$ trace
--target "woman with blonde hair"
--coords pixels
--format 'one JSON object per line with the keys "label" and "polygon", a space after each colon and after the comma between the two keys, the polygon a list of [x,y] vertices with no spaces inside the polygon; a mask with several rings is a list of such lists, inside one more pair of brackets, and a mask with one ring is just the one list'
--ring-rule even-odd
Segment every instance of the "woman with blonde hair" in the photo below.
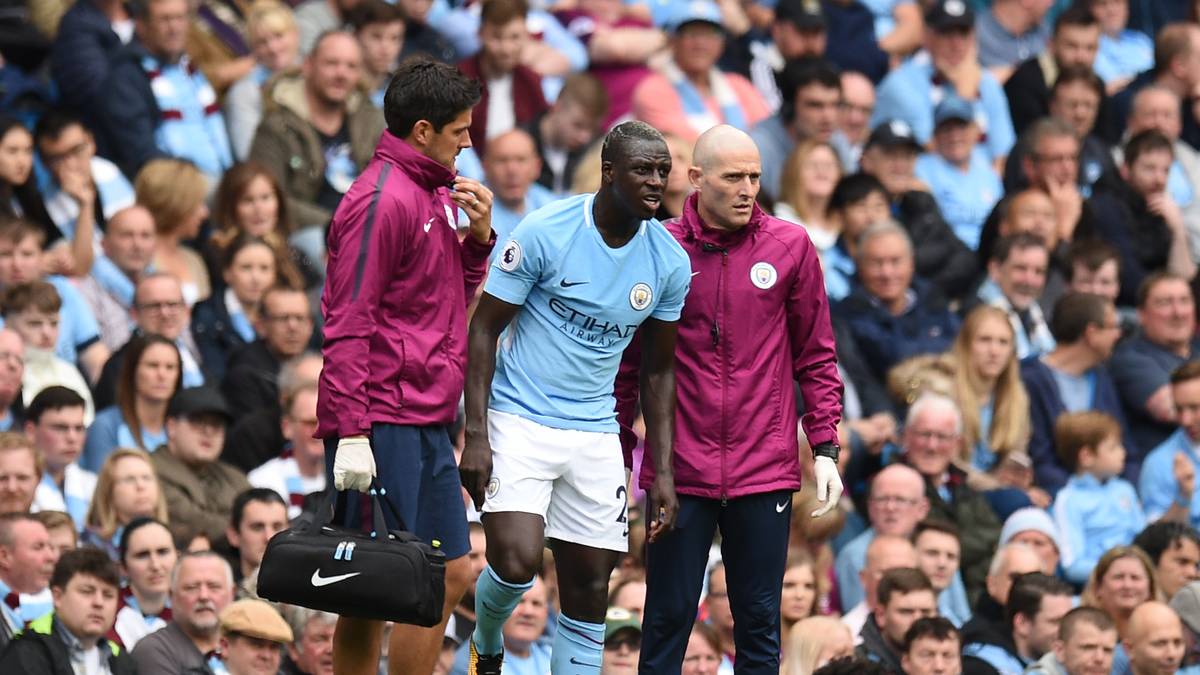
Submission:
{"label": "woman with blonde hair", "polygon": [[247,157],[263,111],[262,92],[264,86],[273,75],[299,63],[300,57],[298,28],[292,10],[279,0],[258,0],[249,7],[246,18],[246,33],[254,63],[249,72],[230,87],[225,98],[224,113],[235,158],[241,160]]}
{"label": "woman with blonde hair", "polygon": [[1007,315],[1002,309],[981,304],[968,314],[949,352],[954,368],[954,398],[959,402],[963,421],[961,460],[977,471],[989,471],[1001,457],[1026,450],[1030,434],[1028,396],[1020,377],[1015,345],[1015,336]]}
{"label": "woman with blonde hair", "polygon": [[776,216],[802,225],[806,228],[818,250],[822,252],[835,244],[841,232],[840,224],[826,215],[834,189],[843,175],[836,151],[829,143],[815,140],[808,140],[798,144],[786,161],[781,178],[779,198],[774,210]]}
{"label": "woman with blonde hair", "polygon": [[840,619],[826,616],[813,616],[801,620],[784,633],[783,656],[781,667],[781,675],[810,675],[816,670],[832,660],[854,654],[854,641],[850,631]]}
{"label": "woman with blonde hair", "polygon": [[794,549],[789,552],[783,577],[780,608],[781,616],[781,633],[785,634],[797,623],[816,614],[818,607],[818,595],[817,572],[813,557],[804,549]]}
{"label": "woman with blonde hair", "polygon": [[154,218],[156,229],[156,251],[151,264],[156,271],[169,273],[180,280],[185,301],[189,307],[211,295],[211,284],[206,265],[200,255],[181,243],[199,236],[201,226],[210,213],[205,201],[208,191],[208,179],[194,164],[178,159],[161,158],[148,161],[139,172],[134,185],[137,204],[146,208]]}
{"label": "woman with blonde hair", "polygon": [[98,473],[96,487],[81,540],[83,544],[96,546],[107,552],[114,561],[120,562],[119,544],[125,526],[139,517],[150,517],[164,523],[168,522],[167,504],[147,452],[133,448],[119,448],[109,455]]}

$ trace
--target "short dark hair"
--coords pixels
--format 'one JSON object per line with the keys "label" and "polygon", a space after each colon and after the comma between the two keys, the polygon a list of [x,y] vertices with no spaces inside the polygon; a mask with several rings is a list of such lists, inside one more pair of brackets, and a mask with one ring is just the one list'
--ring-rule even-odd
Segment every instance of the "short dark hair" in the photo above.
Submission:
{"label": "short dark hair", "polygon": [[134,519],[127,524],[121,532],[118,548],[120,562],[125,563],[128,551],[132,534],[144,527],[151,525],[158,525],[166,529],[170,534],[170,528],[164,523],[154,518],[142,516]]}
{"label": "short dark hair", "polygon": [[1153,152],[1165,152],[1174,157],[1174,148],[1170,140],[1158,130],[1152,129],[1147,129],[1135,135],[1129,139],[1124,148],[1124,163],[1127,167],[1133,165],[1141,156]]}
{"label": "short dark hair", "polygon": [[1200,379],[1200,360],[1192,360],[1182,364],[1172,371],[1169,382],[1173,385],[1197,379]]}
{"label": "short dark hair", "polygon": [[1067,85],[1075,83],[1082,83],[1090,87],[1102,102],[1104,98],[1104,83],[1091,68],[1081,65],[1071,65],[1061,69],[1051,89],[1051,97],[1056,96],[1061,88]]}
{"label": "short dark hair", "polygon": [[951,621],[940,616],[923,617],[915,621],[906,632],[903,639],[903,653],[909,653],[917,639],[929,638],[939,641],[956,640],[961,648],[962,644],[961,634]]}
{"label": "short dark hair", "polygon": [[657,142],[665,144],[665,140],[661,132],[645,122],[634,120],[619,123],[604,138],[601,150],[601,162],[615,162],[618,156],[626,154],[632,145],[644,142]]}
{"label": "short dark hair", "polygon": [[1071,344],[1082,338],[1090,325],[1103,325],[1106,315],[1106,311],[1112,304],[1110,300],[1101,296],[1089,293],[1069,292],[1059,299],[1055,306],[1050,325],[1052,335],[1059,344]]}
{"label": "short dark hair", "polygon": [[1091,625],[1102,631],[1116,630],[1116,625],[1110,616],[1104,611],[1096,607],[1086,606],[1080,606],[1074,608],[1065,614],[1060,623],[1058,631],[1058,639],[1066,642],[1072,637],[1078,625],[1084,623]]}
{"label": "short dark hair", "polygon": [[43,414],[48,411],[59,410],[65,408],[85,408],[86,404],[82,396],[72,389],[59,385],[51,385],[41,390],[34,398],[26,409],[25,417],[27,421],[38,424]]}
{"label": "short dark hair", "polygon": [[515,20],[525,18],[529,12],[529,5],[527,0],[489,0],[483,4],[480,16],[480,27],[487,25],[498,26],[507,24]]}
{"label": "short dark hair", "polygon": [[1029,232],[1019,233],[1000,237],[996,241],[991,253],[990,260],[999,263],[1004,263],[1014,251],[1032,248],[1038,248],[1048,253],[1047,245],[1042,238]]}
{"label": "short dark hair", "polygon": [[831,661],[813,671],[812,675],[891,675],[892,672],[881,664],[867,659],[851,656],[846,656]]}
{"label": "short dark hair", "polygon": [[1057,578],[1040,572],[1032,572],[1016,576],[1010,591],[1005,608],[1006,625],[1011,629],[1017,614],[1033,619],[1040,612],[1043,599],[1047,596],[1063,596],[1072,597],[1074,593],[1072,586]]}
{"label": "short dark hair", "polygon": [[823,87],[841,90],[841,72],[836,66],[822,58],[810,57],[788,61],[783,69],[775,74],[775,80],[780,92],[780,116],[789,123],[795,115],[794,102],[796,94],[802,89],[817,83]]}
{"label": "short dark hair", "polygon": [[885,607],[889,604],[892,595],[897,594],[904,595],[915,592],[927,590],[933,593],[934,589],[930,580],[926,574],[917,568],[907,568],[903,567],[889,570],[884,573],[877,588],[876,600],[880,607]]}
{"label": "short dark hair", "polygon": [[252,502],[258,502],[270,504],[280,504],[287,511],[287,504],[275,490],[267,488],[255,487],[244,491],[237,495],[233,501],[231,508],[231,526],[234,531],[238,530],[244,517],[247,505]]}
{"label": "short dark hair", "polygon": [[1188,524],[1174,521],[1159,520],[1144,528],[1135,538],[1132,543],[1149,555],[1154,564],[1158,565],[1163,554],[1180,546],[1186,541],[1190,541],[1200,549],[1200,534]]}
{"label": "short dark hair", "polygon": [[1120,254],[1112,245],[1103,240],[1095,238],[1085,238],[1071,242],[1067,250],[1065,277],[1068,282],[1073,281],[1074,269],[1075,264],[1081,265],[1090,272],[1095,272],[1104,264],[1109,261],[1114,261],[1117,265],[1118,273],[1120,268]]}
{"label": "short dark hair", "polygon": [[458,116],[474,107],[481,99],[480,83],[462,74],[452,66],[433,60],[426,56],[418,55],[406,59],[399,65],[386,90],[384,104],[384,114],[388,131],[397,138],[407,138],[418,121],[426,119],[438,133]]}
{"label": "short dark hair", "polygon": [[937,532],[951,536],[958,540],[960,539],[960,535],[959,528],[951,521],[935,517],[930,517],[919,522],[916,526],[910,540],[914,545],[921,535],[927,532]]}
{"label": "short dark hair", "polygon": [[1085,6],[1078,4],[1069,7],[1060,14],[1054,23],[1053,34],[1056,35],[1065,27],[1069,26],[1080,27],[1098,27],[1098,21],[1090,9],[1090,2]]}
{"label": "short dark hair", "polygon": [[1138,287],[1136,297],[1136,307],[1143,308],[1148,300],[1149,296],[1159,284],[1169,281],[1175,281],[1183,283],[1188,289],[1190,294],[1192,291],[1190,283],[1188,279],[1178,274],[1165,270],[1159,270],[1146,276]]}
{"label": "short dark hair", "polygon": [[38,121],[34,130],[35,143],[39,143],[44,140],[52,141],[60,137],[64,131],[72,126],[77,125],[86,131],[88,130],[81,117],[74,112],[63,108],[55,108],[45,113]]}
{"label": "short dark hair", "polygon": [[864,201],[870,194],[879,193],[887,200],[888,195],[887,190],[879,179],[873,175],[861,171],[843,177],[839,180],[831,194],[827,209],[828,213],[835,213],[843,211],[852,205]]}
{"label": "short dark hair", "polygon": [[356,33],[373,24],[384,24],[400,22],[404,22],[406,17],[399,5],[391,4],[383,0],[360,0],[346,15],[347,22]]}
{"label": "short dark hair", "polygon": [[74,577],[81,574],[86,574],[116,589],[120,587],[120,579],[116,565],[106,553],[95,547],[86,546],[67,551],[62,554],[55,566],[49,584],[53,588],[65,588]]}

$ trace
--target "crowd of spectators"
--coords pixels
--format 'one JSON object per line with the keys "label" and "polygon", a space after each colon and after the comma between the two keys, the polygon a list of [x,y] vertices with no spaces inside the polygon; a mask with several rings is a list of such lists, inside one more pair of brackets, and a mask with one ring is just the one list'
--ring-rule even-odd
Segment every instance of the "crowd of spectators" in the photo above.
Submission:
{"label": "crowd of spectators", "polygon": [[[782,603],[783,673],[1135,675],[1200,671],[1200,339],[1197,331],[1200,225],[1200,1],[1150,0],[28,0],[0,17],[0,531],[0,671],[39,673],[331,673],[334,615],[257,600],[254,579],[267,542],[325,491],[326,453],[315,433],[326,228],[341,198],[369,160],[385,127],[381,103],[396,64],[416,54],[451,63],[483,84],[458,172],[484,181],[496,195],[492,224],[501,242],[528,212],[600,184],[599,138],[619,120],[642,119],[665,133],[674,163],[658,217],[678,217],[691,187],[687,171],[695,138],[721,122],[748,132],[760,148],[762,207],[806,230],[820,253],[845,388],[840,438],[846,495],[839,509],[814,521],[812,488],[797,493]],[[505,673],[545,675],[557,616],[557,582],[551,559],[504,628]],[[636,673],[645,593],[640,525],[611,583],[603,674]],[[682,672],[733,673],[735,624],[716,542]],[[475,597],[469,591],[447,627],[440,672],[465,673]],[[471,523],[474,573],[484,568],[484,531]]]}

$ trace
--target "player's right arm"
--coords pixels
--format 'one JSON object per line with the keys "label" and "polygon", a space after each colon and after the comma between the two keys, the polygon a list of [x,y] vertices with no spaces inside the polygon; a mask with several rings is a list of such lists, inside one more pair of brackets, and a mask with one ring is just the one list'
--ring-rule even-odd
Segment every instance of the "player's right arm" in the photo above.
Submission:
{"label": "player's right arm", "polygon": [[468,354],[465,387],[465,445],[459,467],[461,480],[478,510],[482,509],[487,484],[491,477],[492,465],[492,453],[487,431],[487,412],[495,366],[498,341],[501,333],[522,307],[501,300],[485,291],[481,296],[468,330]]}

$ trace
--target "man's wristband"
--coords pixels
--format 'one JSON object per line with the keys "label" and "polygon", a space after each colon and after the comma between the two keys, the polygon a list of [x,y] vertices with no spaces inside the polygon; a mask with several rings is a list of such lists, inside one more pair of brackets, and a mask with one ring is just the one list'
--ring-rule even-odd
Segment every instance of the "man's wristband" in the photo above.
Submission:
{"label": "man's wristband", "polygon": [[839,461],[840,448],[835,444],[831,442],[826,442],[817,445],[812,448],[812,453],[814,460],[818,457],[826,457],[832,459],[835,464]]}

